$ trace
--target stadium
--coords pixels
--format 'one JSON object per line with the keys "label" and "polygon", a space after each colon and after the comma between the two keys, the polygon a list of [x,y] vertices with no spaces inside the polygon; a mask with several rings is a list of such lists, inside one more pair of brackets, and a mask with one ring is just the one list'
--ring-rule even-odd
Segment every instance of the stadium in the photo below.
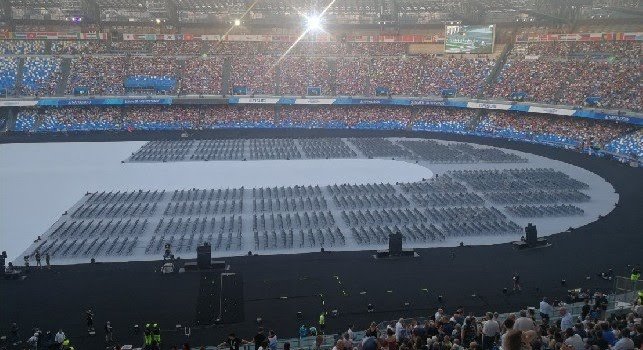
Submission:
{"label": "stadium", "polygon": [[643,350],[643,288],[639,279],[643,253],[643,115],[642,70],[643,10],[640,1],[622,0],[443,0],[5,0],[0,7],[0,349],[445,350]]}

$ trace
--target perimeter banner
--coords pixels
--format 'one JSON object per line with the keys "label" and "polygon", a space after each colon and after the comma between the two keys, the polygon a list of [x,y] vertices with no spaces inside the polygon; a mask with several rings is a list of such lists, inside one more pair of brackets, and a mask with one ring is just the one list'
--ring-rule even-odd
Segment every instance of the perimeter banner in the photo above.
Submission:
{"label": "perimeter banner", "polygon": [[17,107],[36,106],[38,102],[34,100],[30,101],[24,101],[17,100],[13,101],[0,101],[0,107]]}
{"label": "perimeter banner", "polygon": [[108,33],[91,32],[79,33],[57,32],[14,32],[12,33],[6,33],[3,38],[4,39],[36,40],[104,40],[108,39]]}
{"label": "perimeter banner", "polygon": [[468,108],[479,109],[483,109],[502,110],[509,110],[513,107],[512,106],[511,104],[489,103],[469,102],[468,101],[467,106]]}
{"label": "perimeter banner", "polygon": [[102,106],[106,105],[110,106],[125,105],[168,105],[172,104],[172,98],[108,98],[86,99],[66,99],[62,98],[58,99],[54,98],[46,98],[37,101],[37,106],[63,107],[68,106]]}
{"label": "perimeter banner", "polygon": [[528,34],[518,35],[516,38],[516,42],[522,43],[527,42],[545,42],[568,41],[577,41],[581,42],[594,41],[643,41],[643,32],[601,32],[597,33],[583,33],[561,34]]}
{"label": "perimeter banner", "polygon": [[555,108],[544,107],[534,106],[530,106],[527,112],[534,113],[552,114],[559,115],[571,116],[577,111],[573,109]]}

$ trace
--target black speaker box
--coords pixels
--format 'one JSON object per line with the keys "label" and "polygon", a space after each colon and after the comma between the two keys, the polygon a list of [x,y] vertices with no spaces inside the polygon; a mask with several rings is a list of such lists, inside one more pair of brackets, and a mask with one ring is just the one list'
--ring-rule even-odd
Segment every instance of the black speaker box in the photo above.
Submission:
{"label": "black speaker box", "polygon": [[199,268],[200,269],[205,270],[203,269],[208,269],[210,268],[211,256],[211,247],[209,244],[205,244],[197,247],[197,264]]}
{"label": "black speaker box", "polygon": [[397,233],[395,234],[390,234],[389,237],[389,252],[391,256],[400,256],[402,253],[402,237],[401,233]]}
{"label": "black speaker box", "polygon": [[537,242],[537,230],[536,226],[531,223],[529,223],[525,228],[525,233],[526,243],[529,245],[535,245]]}

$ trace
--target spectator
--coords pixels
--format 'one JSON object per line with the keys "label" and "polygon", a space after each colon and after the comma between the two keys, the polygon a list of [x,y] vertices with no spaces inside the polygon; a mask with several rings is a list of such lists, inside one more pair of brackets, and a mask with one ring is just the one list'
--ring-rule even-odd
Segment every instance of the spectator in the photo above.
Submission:
{"label": "spectator", "polygon": [[277,350],[277,337],[274,331],[272,330],[269,331],[268,342],[269,342],[268,346],[270,350]]}
{"label": "spectator", "polygon": [[604,322],[600,324],[601,334],[602,339],[603,339],[612,347],[616,344],[617,340],[617,339],[614,333],[610,328],[608,323]]}
{"label": "spectator", "polygon": [[561,308],[559,311],[559,315],[561,316],[561,327],[560,327],[562,331],[566,331],[568,329],[573,329],[574,325],[574,321],[572,316],[570,312],[565,308]]}
{"label": "spectator", "polygon": [[548,303],[548,298],[544,297],[542,301],[540,302],[539,309],[541,318],[546,319],[544,318],[549,319],[553,316],[554,310],[552,305]]}
{"label": "spectator", "polygon": [[584,350],[585,346],[585,344],[580,335],[576,334],[572,328],[567,328],[565,331],[565,338],[566,336],[564,343],[565,345],[571,347],[571,350]]}
{"label": "spectator", "polygon": [[398,342],[402,341],[404,329],[403,318],[401,318],[396,322],[394,331],[395,333],[395,337]]}
{"label": "spectator", "polygon": [[502,345],[502,350],[522,350],[522,332],[518,330],[511,330],[504,334]]}
{"label": "spectator", "polygon": [[528,317],[527,316],[527,311],[525,310],[521,310],[519,314],[521,316],[516,319],[516,320],[513,326],[513,329],[521,331],[529,331],[531,330],[536,331],[537,327],[535,323],[532,318]]}
{"label": "spectator", "polygon": [[336,343],[332,350],[343,350],[345,349],[343,339],[338,339]]}
{"label": "spectator", "polygon": [[396,332],[392,329],[388,328],[387,331],[387,337],[385,341],[385,347],[389,350],[397,350],[398,348],[398,342],[396,338]]}
{"label": "spectator", "polygon": [[496,339],[500,334],[500,327],[497,321],[493,317],[493,313],[487,312],[487,319],[484,323],[482,330],[482,350],[488,350],[492,349]]}
{"label": "spectator", "polygon": [[379,338],[379,331],[377,328],[377,324],[374,322],[372,322],[369,327],[366,331],[365,333],[365,337],[370,337]]}
{"label": "spectator", "polygon": [[[259,327],[257,334],[254,336],[253,341],[255,348],[255,350],[260,350],[258,349],[262,348],[263,344],[267,339],[264,333],[264,331],[263,327]],[[264,346],[262,350],[263,350],[267,349]]]}
{"label": "spectator", "polygon": [[354,328],[353,324],[349,324],[348,329],[346,332],[347,335],[348,333],[348,339],[353,340],[354,338],[353,333],[354,335],[353,326]]}
{"label": "spectator", "polygon": [[227,346],[229,350],[239,350],[240,346],[243,344],[247,344],[248,342],[236,336],[235,333],[230,333],[224,342],[219,345],[219,347],[222,347]]}
{"label": "spectator", "polygon": [[61,346],[63,342],[66,338],[66,336],[62,329],[61,329],[56,333],[55,338],[55,343]]}

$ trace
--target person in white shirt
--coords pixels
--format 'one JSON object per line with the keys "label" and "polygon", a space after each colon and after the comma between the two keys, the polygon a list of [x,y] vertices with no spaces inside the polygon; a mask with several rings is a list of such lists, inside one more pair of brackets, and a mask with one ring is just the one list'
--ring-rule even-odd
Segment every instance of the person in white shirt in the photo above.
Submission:
{"label": "person in white shirt", "polygon": [[572,328],[567,328],[565,332],[566,338],[564,341],[564,344],[573,347],[574,350],[584,350],[585,348],[585,344],[581,337],[577,334],[576,334]]}
{"label": "person in white shirt", "polygon": [[513,329],[523,331],[527,331],[531,330],[536,331],[538,330],[537,326],[533,320],[531,318],[527,317],[527,313],[526,310],[521,310],[519,314],[521,316],[516,319],[516,320],[514,324]]}
{"label": "person in white shirt", "polygon": [[539,306],[539,310],[541,318],[545,318],[549,319],[553,316],[554,310],[552,305],[548,303],[548,298],[544,297]]}
{"label": "person in white shirt", "polygon": [[484,324],[482,328],[482,350],[492,349],[496,338],[500,333],[500,327],[497,321],[493,317],[493,313],[487,313],[487,320]]}
{"label": "person in white shirt", "polygon": [[562,308],[560,311],[561,321],[561,331],[565,331],[569,328],[573,328],[574,324],[573,318],[571,314],[571,313],[568,312],[566,308]]}
{"label": "person in white shirt", "polygon": [[442,308],[439,308],[435,314],[434,317],[435,315],[435,320],[437,321],[441,320],[442,316],[443,318],[444,312]]}
{"label": "person in white shirt", "polygon": [[395,336],[397,341],[400,342],[402,337],[402,333],[404,329],[403,323],[403,318],[400,318],[396,324],[395,325]]}
{"label": "person in white shirt", "polygon": [[277,350],[277,338],[276,333],[272,330],[270,330],[269,333],[268,340],[269,344],[268,345],[270,350]]}
{"label": "person in white shirt", "polygon": [[64,341],[66,337],[65,334],[61,328],[56,334],[54,339],[57,344],[62,344]]}
{"label": "person in white shirt", "polygon": [[352,341],[354,339],[353,334],[353,329],[352,331],[353,326],[354,325],[350,324],[346,333],[349,335],[349,339]]}
{"label": "person in white shirt", "polygon": [[621,331],[621,337],[611,349],[614,350],[631,350],[635,349],[635,345],[633,341],[630,336],[630,332],[629,329],[625,329]]}
{"label": "person in white shirt", "polygon": [[34,335],[27,340],[27,343],[30,347],[30,349],[35,350],[37,349],[38,344],[38,340],[39,336],[38,333],[34,333]]}

